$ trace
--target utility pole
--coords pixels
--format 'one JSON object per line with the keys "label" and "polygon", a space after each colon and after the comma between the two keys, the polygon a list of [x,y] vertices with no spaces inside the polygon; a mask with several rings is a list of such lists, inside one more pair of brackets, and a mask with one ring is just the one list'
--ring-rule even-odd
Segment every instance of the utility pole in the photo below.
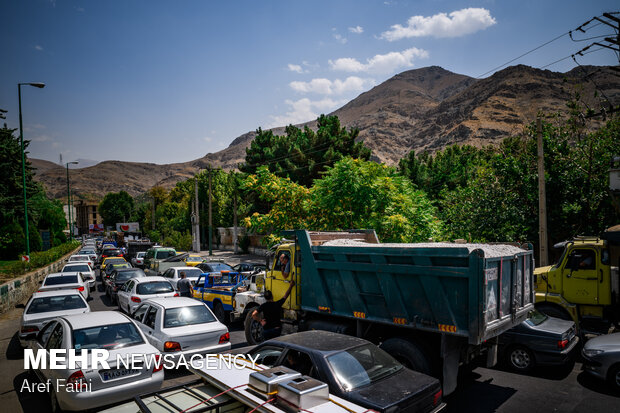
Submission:
{"label": "utility pole", "polygon": [[231,176],[233,180],[233,242],[234,254],[238,254],[238,245],[237,222],[237,178],[235,172],[231,170]]}
{"label": "utility pole", "polygon": [[207,167],[208,171],[208,189],[209,193],[208,200],[208,218],[209,222],[208,229],[208,236],[209,256],[213,256],[212,249],[212,240],[213,236],[212,229],[212,178],[211,174],[212,170],[210,163]]}
{"label": "utility pole", "polygon": [[537,119],[537,143],[538,157],[537,155],[538,169],[539,197],[539,238],[540,266],[548,266],[548,248],[547,225],[546,202],[545,176],[544,163],[544,152],[542,134],[542,123],[539,116]]}
{"label": "utility pole", "polygon": [[195,177],[195,202],[192,209],[194,210],[193,215],[193,228],[194,238],[193,236],[194,242],[193,251],[199,253],[200,251],[200,234],[199,211],[198,188],[198,173]]}

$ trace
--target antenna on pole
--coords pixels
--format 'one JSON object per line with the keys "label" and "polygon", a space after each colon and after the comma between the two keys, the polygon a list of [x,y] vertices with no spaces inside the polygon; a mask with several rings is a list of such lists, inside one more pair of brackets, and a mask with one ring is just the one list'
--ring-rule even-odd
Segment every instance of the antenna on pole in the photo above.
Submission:
{"label": "antenna on pole", "polygon": [[63,165],[63,160],[62,153],[60,153],[59,156],[59,164],[62,165]]}

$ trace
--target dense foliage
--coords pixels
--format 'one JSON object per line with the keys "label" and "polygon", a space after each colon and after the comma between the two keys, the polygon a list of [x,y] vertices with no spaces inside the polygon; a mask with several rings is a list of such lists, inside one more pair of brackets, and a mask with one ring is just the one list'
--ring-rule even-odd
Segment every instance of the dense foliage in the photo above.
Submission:
{"label": "dense foliage", "polygon": [[[21,165],[21,147],[19,138],[15,133],[15,129],[8,129],[6,126],[0,130],[0,180],[2,184],[0,188],[0,259],[13,260],[26,251],[25,236],[22,163]],[[33,253],[42,249],[42,242],[40,231],[49,231],[51,246],[59,245],[67,240],[62,230],[66,227],[66,220],[63,210],[62,204],[58,201],[48,199],[42,186],[33,180],[34,173],[26,155],[26,163],[25,167],[30,249]],[[28,147],[30,141],[24,140],[24,149]]]}
{"label": "dense foliage", "polygon": [[128,220],[134,212],[134,199],[125,191],[121,191],[117,193],[107,193],[98,206],[98,210],[103,220],[104,225],[114,227],[118,223],[128,222]]}

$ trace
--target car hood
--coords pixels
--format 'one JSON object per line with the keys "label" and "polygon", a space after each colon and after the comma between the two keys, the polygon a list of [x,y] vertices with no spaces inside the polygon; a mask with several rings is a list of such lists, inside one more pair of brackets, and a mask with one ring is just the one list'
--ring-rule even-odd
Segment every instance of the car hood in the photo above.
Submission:
{"label": "car hood", "polygon": [[614,333],[612,334],[602,335],[589,340],[584,344],[584,349],[604,349],[608,350],[611,349],[620,350],[620,333]]}
{"label": "car hood", "polygon": [[532,328],[539,331],[561,335],[569,330],[574,327],[574,322],[560,319],[555,317],[547,317],[549,318],[537,326],[532,326]]}
{"label": "car hood", "polygon": [[440,390],[440,385],[438,380],[427,375],[404,368],[398,372],[369,386],[365,386],[359,389],[347,392],[345,398],[352,402],[378,410],[384,410],[392,406],[398,405],[400,410],[409,406],[422,402],[425,404],[425,398],[432,405],[434,394]]}

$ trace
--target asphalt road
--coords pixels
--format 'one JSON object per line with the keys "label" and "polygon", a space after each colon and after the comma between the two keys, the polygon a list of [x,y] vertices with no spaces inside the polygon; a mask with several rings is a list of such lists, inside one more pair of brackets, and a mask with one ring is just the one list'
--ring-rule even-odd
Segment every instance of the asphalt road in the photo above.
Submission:
{"label": "asphalt road", "polygon": [[[456,392],[444,398],[448,412],[523,412],[529,410],[533,412],[574,412],[603,413],[620,412],[620,395],[609,392],[605,384],[586,375],[581,369],[581,364],[578,360],[574,365],[564,369],[550,368],[541,368],[528,375],[512,373],[500,367],[491,369],[477,368],[472,371],[461,374]],[[22,308],[16,308],[0,316],[0,404],[2,412],[50,412],[49,401],[47,394],[19,392],[25,378],[33,379],[23,370],[23,356],[17,336]],[[186,370],[166,371],[164,387],[195,380]],[[99,288],[89,303],[93,311],[114,310],[115,308]],[[241,325],[231,325],[230,330],[232,348],[247,346]],[[245,257],[226,254],[226,260],[235,263]]]}

